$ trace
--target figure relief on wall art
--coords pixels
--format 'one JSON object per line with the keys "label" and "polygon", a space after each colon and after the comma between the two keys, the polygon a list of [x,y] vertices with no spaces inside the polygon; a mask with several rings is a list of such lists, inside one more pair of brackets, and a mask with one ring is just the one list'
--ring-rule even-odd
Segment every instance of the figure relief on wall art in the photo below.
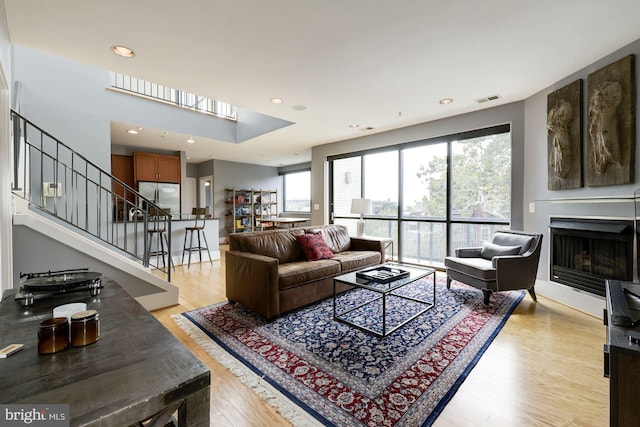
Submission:
{"label": "figure relief on wall art", "polygon": [[548,186],[549,190],[577,188],[582,187],[582,81],[578,80],[549,94],[547,101],[547,134],[548,156]]}
{"label": "figure relief on wall art", "polygon": [[597,186],[634,183],[635,163],[635,58],[632,54],[618,61],[589,75],[588,80],[588,93],[587,160],[586,177],[588,186]]}

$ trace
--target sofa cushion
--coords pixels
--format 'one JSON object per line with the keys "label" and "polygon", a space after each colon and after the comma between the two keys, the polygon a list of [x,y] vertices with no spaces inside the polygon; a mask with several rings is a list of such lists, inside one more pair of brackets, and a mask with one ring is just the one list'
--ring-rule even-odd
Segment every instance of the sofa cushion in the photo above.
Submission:
{"label": "sofa cushion", "polygon": [[282,263],[304,260],[305,256],[295,236],[302,233],[300,231],[296,232],[292,232],[256,233],[254,235],[244,236],[243,246],[245,251],[260,255],[276,258]]}
{"label": "sofa cushion", "polygon": [[288,288],[300,285],[340,274],[341,271],[339,262],[332,260],[319,260],[312,262],[302,261],[280,264],[278,268],[279,276],[279,287],[281,291]]}
{"label": "sofa cushion", "polygon": [[341,273],[346,273],[373,265],[377,265],[381,263],[381,256],[380,252],[372,251],[344,251],[333,255],[333,259],[340,262],[341,266]]}
{"label": "sofa cushion", "polygon": [[314,261],[322,259],[329,259],[333,257],[333,254],[326,243],[322,233],[320,231],[313,234],[309,233],[295,236],[297,239],[308,261]]}
{"label": "sofa cushion", "polygon": [[483,242],[481,251],[480,252],[480,256],[485,259],[491,260],[494,256],[517,255],[521,252],[521,246],[503,246],[488,242]]}
{"label": "sofa cushion", "polygon": [[331,251],[335,254],[344,251],[349,250],[351,245],[351,239],[348,230],[345,226],[336,224],[331,224],[318,227],[307,228],[305,233],[314,233],[321,231],[324,235],[325,240]]}

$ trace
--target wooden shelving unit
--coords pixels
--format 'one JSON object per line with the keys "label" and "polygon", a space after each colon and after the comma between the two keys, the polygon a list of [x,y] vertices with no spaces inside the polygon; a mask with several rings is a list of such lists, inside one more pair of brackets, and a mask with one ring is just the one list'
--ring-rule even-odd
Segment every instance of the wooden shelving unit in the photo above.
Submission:
{"label": "wooden shelving unit", "polygon": [[227,209],[225,214],[226,218],[226,227],[229,233],[234,233],[255,231],[264,229],[264,225],[261,221],[262,217],[277,216],[277,190],[249,189],[237,189],[225,189]]}

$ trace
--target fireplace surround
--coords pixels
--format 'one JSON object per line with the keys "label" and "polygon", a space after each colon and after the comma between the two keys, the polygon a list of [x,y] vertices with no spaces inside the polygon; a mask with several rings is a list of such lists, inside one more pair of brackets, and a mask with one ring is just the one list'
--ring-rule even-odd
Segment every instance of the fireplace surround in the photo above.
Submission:
{"label": "fireplace surround", "polygon": [[605,296],[605,279],[613,279],[628,281],[632,281],[634,277],[634,225],[632,220],[614,219],[552,218],[550,222],[550,277],[552,281],[600,296]]}

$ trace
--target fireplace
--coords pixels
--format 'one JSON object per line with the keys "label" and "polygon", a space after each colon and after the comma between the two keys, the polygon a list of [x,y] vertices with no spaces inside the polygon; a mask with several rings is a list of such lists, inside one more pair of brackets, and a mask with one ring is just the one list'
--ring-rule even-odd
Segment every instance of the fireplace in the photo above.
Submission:
{"label": "fireplace", "polygon": [[552,218],[550,225],[551,252],[550,257],[550,276],[552,281],[601,296],[605,296],[605,279],[612,279],[632,281],[634,277],[633,247],[634,243],[634,233],[633,220],[614,220],[559,218]]}

